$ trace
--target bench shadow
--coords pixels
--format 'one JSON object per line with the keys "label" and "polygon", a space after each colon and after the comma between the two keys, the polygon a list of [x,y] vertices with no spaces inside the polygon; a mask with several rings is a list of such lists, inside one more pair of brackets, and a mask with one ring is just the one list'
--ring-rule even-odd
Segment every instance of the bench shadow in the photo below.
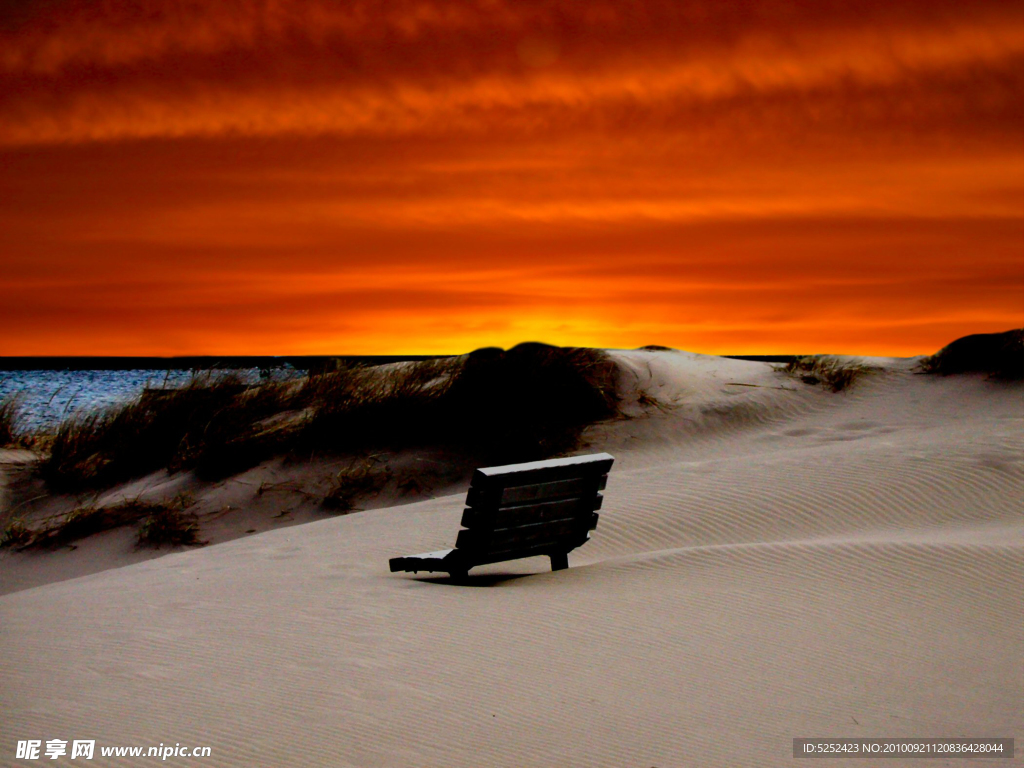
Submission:
{"label": "bench shadow", "polygon": [[446,576],[413,576],[412,580],[425,584],[441,586],[474,587],[491,587],[536,575],[528,573],[489,573],[487,574],[473,575],[463,578],[453,578]]}

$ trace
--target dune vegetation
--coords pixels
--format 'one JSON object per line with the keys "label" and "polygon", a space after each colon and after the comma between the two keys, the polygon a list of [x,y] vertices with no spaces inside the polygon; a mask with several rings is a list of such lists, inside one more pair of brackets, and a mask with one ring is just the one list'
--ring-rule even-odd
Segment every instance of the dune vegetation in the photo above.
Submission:
{"label": "dune vegetation", "polygon": [[13,394],[0,399],[0,447],[17,445],[20,441],[20,433],[18,427],[20,404],[19,395]]}
{"label": "dune vegetation", "polygon": [[863,376],[878,371],[876,367],[827,355],[816,355],[795,358],[788,363],[776,369],[799,379],[807,384],[818,385],[831,392],[840,392],[848,389]]}
{"label": "dune vegetation", "polygon": [[139,525],[138,546],[193,545],[203,543],[198,540],[198,517],[186,510],[192,503],[188,497],[180,497],[164,503],[149,502],[135,499],[108,506],[91,506],[77,507],[66,512],[36,521],[29,525],[19,518],[8,522],[0,535],[0,547],[19,549],[55,549],[100,532],[135,524]]}
{"label": "dune vegetation", "polygon": [[[350,466],[337,472],[319,500],[325,509],[342,514],[353,510],[357,499],[378,491],[393,478],[388,463],[374,459],[378,453],[413,448],[443,448],[464,459],[467,466],[534,460],[574,449],[586,425],[618,415],[617,367],[602,351],[527,343],[508,350],[486,348],[464,356],[372,367],[342,367],[290,382],[267,382],[248,386],[234,376],[203,372],[181,387],[145,390],[139,397],[121,406],[70,416],[49,433],[27,436],[41,452],[39,470],[50,494],[91,494],[158,470],[192,471],[199,480],[214,480],[236,474],[276,456],[298,463],[319,456],[351,456]],[[41,520],[8,519],[0,545],[19,549],[59,547],[98,532],[127,525],[139,525],[139,545],[198,544],[198,520],[184,498],[167,503],[125,502],[110,506],[85,505]],[[5,405],[11,441],[15,439],[16,401]],[[399,478],[400,492],[416,492],[414,479]]]}
{"label": "dune vegetation", "polygon": [[203,373],[180,388],[148,390],[128,404],[68,418],[39,443],[48,446],[41,468],[49,488],[62,492],[105,487],[164,468],[173,471],[194,470],[202,479],[215,479],[237,473],[276,455],[297,459],[317,455],[430,446],[448,447],[480,462],[527,461],[573,449],[584,426],[618,413],[617,367],[601,351],[526,343],[505,351],[493,347],[464,356],[382,366],[344,368],[292,382],[276,382],[247,386],[234,377]]}

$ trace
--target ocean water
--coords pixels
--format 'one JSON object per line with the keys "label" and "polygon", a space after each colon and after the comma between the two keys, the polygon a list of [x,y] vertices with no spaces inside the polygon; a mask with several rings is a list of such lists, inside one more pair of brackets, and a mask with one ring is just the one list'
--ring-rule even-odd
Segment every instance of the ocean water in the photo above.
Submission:
{"label": "ocean water", "polygon": [[[194,374],[192,370],[184,369],[159,370],[147,369],[129,370],[22,370],[0,371],[0,399],[18,394],[20,409],[19,427],[24,430],[34,430],[56,426],[64,418],[127,402],[136,397],[147,387],[174,387],[187,383]],[[276,380],[301,376],[304,372],[288,368],[273,369],[269,371],[252,368],[226,371],[216,371],[215,375],[234,374],[246,382],[253,383],[270,378]]]}

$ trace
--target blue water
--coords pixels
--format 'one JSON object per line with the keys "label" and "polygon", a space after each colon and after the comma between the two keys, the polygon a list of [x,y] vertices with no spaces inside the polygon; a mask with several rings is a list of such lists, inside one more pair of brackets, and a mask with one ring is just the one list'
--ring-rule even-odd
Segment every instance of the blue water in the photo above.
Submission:
{"label": "blue water", "polygon": [[[16,370],[0,372],[0,399],[20,392],[20,416],[18,424],[22,431],[53,427],[63,419],[73,415],[127,402],[136,397],[147,387],[179,386],[189,381],[193,374],[191,370]],[[217,375],[230,373],[251,384],[261,380],[260,368],[220,371]],[[275,369],[269,373],[274,379],[295,377],[303,373],[292,369]]]}

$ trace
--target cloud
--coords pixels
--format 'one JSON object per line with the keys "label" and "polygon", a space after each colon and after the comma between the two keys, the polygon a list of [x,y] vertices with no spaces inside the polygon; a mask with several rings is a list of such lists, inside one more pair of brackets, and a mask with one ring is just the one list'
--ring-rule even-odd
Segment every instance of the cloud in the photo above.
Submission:
{"label": "cloud", "polygon": [[[621,122],[623,113],[653,110],[655,115],[715,103],[753,100],[764,94],[801,94],[814,101],[824,94],[877,87],[903,93],[920,80],[983,71],[1018,73],[1024,54],[1024,31],[996,5],[984,6],[952,24],[940,14],[882,27],[871,25],[872,12],[861,18],[839,15],[824,25],[821,14],[797,14],[785,25],[768,13],[766,27],[758,19],[716,14],[697,24],[694,9],[676,14],[660,3],[648,3],[647,14],[628,15],[618,6],[601,4],[579,14],[550,3],[456,5],[409,2],[382,6],[267,3],[252,6],[157,4],[154,14],[118,13],[98,17],[75,5],[53,23],[9,34],[0,63],[4,119],[0,142],[10,145],[190,136],[271,136],[286,135],[407,136],[461,133],[556,131],[584,120]],[[522,63],[521,46],[535,40],[564,51],[541,68]],[[527,31],[539,26],[549,37]]]}
{"label": "cloud", "polygon": [[1024,23],[1006,3],[908,0],[726,3],[679,0],[570,3],[547,0],[288,2],[281,0],[131,4],[54,0],[30,4],[0,0],[0,224],[5,234],[0,317],[8,330],[1,353],[462,351],[480,343],[512,344],[525,338],[619,346],[658,342],[716,351],[805,351],[834,335],[839,349],[870,351],[869,339],[884,340],[889,351],[927,351],[963,332],[1021,325],[1019,264],[1024,186]]}

